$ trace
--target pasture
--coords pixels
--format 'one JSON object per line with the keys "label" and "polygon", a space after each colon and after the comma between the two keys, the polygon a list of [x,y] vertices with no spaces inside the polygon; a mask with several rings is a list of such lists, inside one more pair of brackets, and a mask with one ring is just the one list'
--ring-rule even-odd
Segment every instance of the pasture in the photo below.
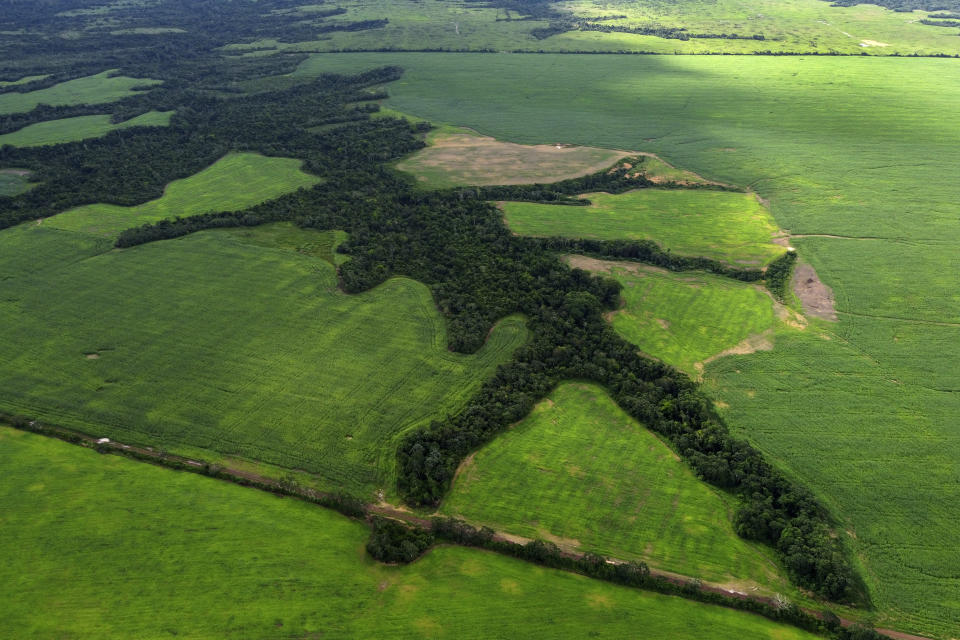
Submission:
{"label": "pasture", "polygon": [[601,147],[618,146],[653,152],[708,179],[749,186],[768,201],[778,226],[791,232],[790,242],[835,292],[838,323],[813,323],[817,330],[776,337],[774,351],[718,360],[705,370],[705,380],[724,403],[731,425],[821,497],[851,533],[849,541],[860,560],[882,623],[922,633],[954,635],[960,614],[959,531],[955,460],[960,459],[960,436],[953,427],[959,414],[960,306],[955,277],[960,246],[956,204],[960,199],[960,182],[949,179],[960,164],[960,122],[946,117],[960,102],[960,62],[951,60],[893,58],[560,56],[404,54],[319,55],[301,65],[301,72],[371,67],[388,62],[406,67],[403,81],[390,86],[389,107],[426,118],[470,127],[484,134],[522,144],[546,144],[561,136],[570,143]]}
{"label": "pasture", "polygon": [[0,81],[0,88],[4,88],[8,87],[21,85],[40,80],[50,76],[48,74],[42,75],[27,76],[11,81]]}
{"label": "pasture", "polygon": [[45,146],[99,137],[115,130],[141,126],[167,126],[174,112],[163,112],[151,111],[119,123],[112,123],[110,115],[101,115],[81,116],[37,123],[7,134],[0,135],[0,147],[7,144],[20,147]]}
{"label": "pasture", "polygon": [[440,547],[406,568],[380,565],[364,555],[368,528],[323,508],[191,474],[176,472],[0,427],[0,461],[5,479],[0,488],[5,544],[0,547],[0,597],[8,607],[0,622],[0,635],[28,640],[53,637],[302,638],[316,637],[489,638],[624,638],[643,628],[645,638],[744,640],[807,640],[815,637],[750,614],[621,587],[539,567],[491,553],[456,547]]}
{"label": "pasture", "polygon": [[321,179],[300,170],[302,162],[296,159],[267,157],[252,153],[233,153],[225,156],[209,167],[190,177],[170,183],[161,198],[133,207],[103,204],[81,206],[52,217],[43,223],[55,228],[112,237],[129,228],[177,216],[184,217],[212,211],[242,210],[287,193],[316,184]]}
{"label": "pasture", "polygon": [[26,93],[9,92],[0,94],[0,115],[4,114],[30,111],[40,104],[60,106],[83,104],[100,104],[112,102],[135,94],[161,82],[157,80],[132,78],[115,74],[117,70],[108,70],[97,74],[62,82],[51,87]]}
{"label": "pasture", "polygon": [[527,336],[521,318],[503,319],[477,354],[466,356],[447,351],[446,325],[425,285],[398,277],[360,295],[343,295],[336,287],[332,248],[344,236],[284,226],[210,231],[124,250],[111,250],[109,239],[30,223],[0,232],[0,342],[2,409],[103,436],[218,460],[234,457],[308,472],[310,484],[330,490],[345,490],[369,500],[377,489],[393,490],[396,441],[402,433],[459,408]]}
{"label": "pasture", "polygon": [[0,197],[9,197],[14,196],[29,190],[32,186],[28,179],[30,171],[21,169],[0,169]]}
{"label": "pasture", "polygon": [[397,169],[414,175],[419,185],[436,188],[466,185],[485,185],[549,183],[594,173],[610,167],[629,152],[558,144],[536,145],[521,145],[505,142],[459,130],[442,130],[428,135],[429,146],[395,163]]}
{"label": "pasture", "polygon": [[728,583],[742,591],[759,584],[766,593],[790,588],[765,550],[739,538],[731,527],[732,500],[696,478],[690,469],[657,437],[622,411],[599,386],[564,382],[536,407],[530,415],[463,463],[441,512],[514,534],[551,540],[567,548],[591,551],[623,559],[641,559],[658,568],[721,583]]}
{"label": "pasture", "polygon": [[[835,7],[822,0],[786,0],[759,5],[752,0],[689,0],[667,3],[637,3],[630,0],[572,0],[554,5],[560,13],[612,28],[659,27],[685,29],[691,34],[739,34],[743,39],[713,38],[678,39],[630,33],[575,30],[538,40],[530,32],[549,26],[551,19],[521,20],[519,13],[469,3],[420,0],[346,0],[337,4],[348,12],[322,20],[312,19],[314,26],[344,24],[364,20],[389,20],[386,24],[376,29],[333,31],[312,40],[291,43],[268,38],[249,43],[229,45],[226,50],[235,54],[264,55],[275,52],[365,50],[389,47],[398,50],[442,49],[456,51],[637,52],[705,54],[711,53],[806,52],[877,55],[952,54],[960,52],[956,30],[921,24],[920,20],[929,14],[923,11],[901,13],[871,5]],[[310,14],[304,10],[303,19],[311,20]],[[751,37],[756,34],[765,36],[758,40]]]}
{"label": "pasture", "polygon": [[569,255],[568,260],[572,266],[611,276],[623,285],[622,295],[623,307],[607,315],[616,331],[646,354],[672,365],[695,377],[702,373],[704,361],[717,357],[727,351],[750,352],[754,350],[772,348],[772,332],[775,322],[774,301],[757,286],[704,273],[676,273],[635,263],[603,261]]}
{"label": "pasture", "polygon": [[625,239],[649,239],[676,254],[714,258],[735,265],[761,266],[781,255],[785,249],[773,243],[778,230],[770,214],[757,200],[753,194],[699,189],[670,189],[646,188],[615,195],[604,193],[592,193],[582,196],[592,203],[587,206],[556,205],[525,202],[506,202],[502,204],[507,224],[514,233],[527,236],[556,236],[610,240]]}

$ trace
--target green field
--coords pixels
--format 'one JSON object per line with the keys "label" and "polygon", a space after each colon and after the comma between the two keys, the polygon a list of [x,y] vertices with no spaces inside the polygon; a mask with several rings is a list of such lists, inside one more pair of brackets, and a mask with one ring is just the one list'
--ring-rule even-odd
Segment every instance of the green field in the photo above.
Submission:
{"label": "green field", "polygon": [[707,178],[750,187],[767,200],[777,224],[795,234],[790,241],[834,291],[840,322],[775,340],[775,351],[716,361],[704,374],[718,398],[729,404],[730,424],[827,502],[848,529],[883,624],[943,636],[955,635],[960,613],[960,538],[956,462],[960,457],[960,436],[954,426],[960,411],[960,297],[956,285],[960,236],[955,204],[960,201],[960,182],[951,179],[960,163],[960,121],[946,117],[960,102],[960,61],[896,58],[568,56],[533,55],[356,54],[316,56],[301,65],[302,73],[400,63],[407,69],[402,81],[391,85],[388,106],[403,112],[470,127],[486,135],[529,145],[558,140],[601,147],[616,146],[649,151]]}
{"label": "green field", "polygon": [[612,276],[622,284],[623,307],[608,316],[617,332],[645,353],[695,376],[702,372],[704,362],[728,350],[748,351],[772,348],[772,332],[775,322],[774,303],[770,296],[754,285],[702,273],[675,273],[634,263],[608,262],[571,256],[571,265]]}
{"label": "green field", "polygon": [[17,80],[11,81],[0,81],[0,88],[20,85],[25,84],[39,80],[41,80],[50,76],[47,74],[45,75],[39,75],[29,76],[23,77]]}
{"label": "green field", "polygon": [[568,548],[585,550],[625,559],[642,559],[658,568],[721,583],[743,590],[757,584],[775,591],[790,586],[777,576],[776,565],[762,549],[739,538],[731,527],[731,500],[697,479],[690,469],[659,439],[626,414],[596,385],[563,383],[526,418],[480,451],[460,469],[452,490],[441,511],[514,534],[553,540]]}
{"label": "green field", "polygon": [[271,39],[227,46],[228,52],[261,55],[282,51],[330,51],[389,47],[399,50],[447,49],[454,51],[487,49],[497,51],[635,51],[665,53],[698,53],[809,52],[880,55],[903,54],[958,53],[957,31],[918,23],[929,14],[923,11],[901,13],[875,6],[834,7],[822,0],[732,0],[638,3],[631,0],[576,0],[553,4],[557,9],[588,20],[599,16],[626,15],[623,19],[603,20],[601,24],[634,27],[658,26],[684,28],[691,33],[735,33],[746,36],[762,34],[766,39],[669,39],[647,35],[574,31],[538,40],[530,31],[548,26],[547,20],[518,20],[519,15],[499,10],[472,3],[431,0],[344,0],[336,6],[346,8],[348,13],[313,22],[318,25],[388,18],[386,26],[369,30],[332,32],[310,41],[289,43]]}
{"label": "green field", "polygon": [[0,197],[8,197],[17,195],[31,189],[31,184],[28,179],[30,171],[19,169],[0,169]]}
{"label": "green field", "polygon": [[48,88],[26,93],[11,92],[0,94],[0,114],[4,114],[30,111],[40,104],[59,106],[83,104],[99,104],[112,102],[135,94],[142,88],[161,83],[157,80],[132,78],[113,74],[117,70],[109,70],[97,74],[63,82]]}
{"label": "green field", "polygon": [[402,432],[460,407],[526,337],[522,319],[504,319],[477,355],[464,356],[447,351],[446,325],[425,285],[397,277],[366,293],[351,296],[339,292],[330,258],[340,235],[281,226],[203,232],[175,240],[111,251],[107,238],[28,224],[0,232],[0,384],[4,391],[0,408],[95,434],[215,459],[234,456],[307,471],[316,487],[354,492],[367,500],[377,488],[393,492],[396,442]]}
{"label": "green field", "polygon": [[144,224],[178,216],[185,217],[212,211],[242,210],[287,193],[316,184],[321,179],[300,170],[302,162],[296,159],[267,157],[252,153],[233,153],[225,156],[209,167],[190,177],[170,183],[161,198],[133,207],[104,204],[88,205],[69,210],[46,220],[43,224],[62,229],[115,237],[124,230]]}
{"label": "green field", "polygon": [[629,638],[642,628],[644,638],[689,638],[798,640],[816,637],[745,613],[616,586],[481,551],[452,547],[437,548],[409,567],[387,567],[365,557],[366,527],[325,509],[195,475],[174,472],[0,427],[0,465],[4,470],[0,499],[5,543],[0,549],[0,595],[7,608],[0,620],[0,636],[26,640],[56,637],[117,638],[507,638]]}
{"label": "green field", "polygon": [[140,126],[167,126],[174,111],[164,112],[151,111],[120,123],[112,124],[110,115],[102,115],[82,116],[38,123],[7,134],[0,135],[0,147],[7,144],[20,147],[43,146],[99,137],[114,130]]}
{"label": "green field", "polygon": [[397,169],[414,175],[420,185],[436,188],[465,185],[485,185],[551,183],[600,171],[608,168],[628,152],[579,146],[573,147],[558,145],[518,145],[476,135],[466,131],[443,128],[428,135],[429,146],[395,163]]}
{"label": "green field", "polygon": [[518,202],[507,202],[502,204],[508,226],[517,234],[532,236],[556,236],[610,240],[619,239],[649,239],[676,254],[715,258],[732,264],[749,265],[762,265],[782,254],[785,250],[772,241],[778,230],[770,214],[757,200],[753,194],[697,189],[667,189],[647,188],[616,195],[601,193],[585,194],[592,204],[586,207]]}

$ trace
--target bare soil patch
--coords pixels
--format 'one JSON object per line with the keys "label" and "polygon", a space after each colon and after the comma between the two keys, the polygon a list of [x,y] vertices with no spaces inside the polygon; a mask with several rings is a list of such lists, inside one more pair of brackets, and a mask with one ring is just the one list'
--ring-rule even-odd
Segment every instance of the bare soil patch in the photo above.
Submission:
{"label": "bare soil patch", "polygon": [[808,264],[802,263],[795,266],[792,282],[792,287],[794,292],[800,300],[805,313],[812,316],[832,321],[837,321],[837,315],[835,309],[833,291],[827,286],[821,282],[815,270]]}
{"label": "bare soil patch", "polygon": [[769,329],[761,333],[754,334],[732,347],[710,357],[695,365],[698,370],[702,371],[705,365],[719,358],[730,355],[745,355],[760,351],[768,351],[772,350],[774,345],[772,341],[773,331]]}
{"label": "bare soil patch", "polygon": [[645,272],[652,273],[668,273],[668,270],[635,262],[603,260],[581,255],[568,255],[563,258],[571,267],[576,268],[595,273],[610,273],[614,267],[619,268],[634,274],[641,275]]}

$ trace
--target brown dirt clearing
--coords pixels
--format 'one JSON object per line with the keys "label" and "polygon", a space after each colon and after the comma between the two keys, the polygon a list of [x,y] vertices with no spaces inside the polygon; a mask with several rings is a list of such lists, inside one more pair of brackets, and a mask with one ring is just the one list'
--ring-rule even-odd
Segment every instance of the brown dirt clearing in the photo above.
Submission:
{"label": "brown dirt clearing", "polygon": [[795,266],[792,282],[792,289],[800,300],[805,313],[815,317],[837,322],[837,316],[834,305],[834,295],[830,288],[821,282],[815,270],[808,264],[802,263]]}

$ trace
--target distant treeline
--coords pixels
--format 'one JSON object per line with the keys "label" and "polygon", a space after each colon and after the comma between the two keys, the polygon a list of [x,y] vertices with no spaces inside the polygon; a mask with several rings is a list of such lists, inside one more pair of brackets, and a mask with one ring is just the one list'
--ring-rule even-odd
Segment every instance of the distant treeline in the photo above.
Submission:
{"label": "distant treeline", "polygon": [[643,26],[608,25],[585,21],[552,22],[548,26],[533,29],[531,33],[536,39],[541,40],[563,33],[574,31],[586,31],[608,33],[623,33],[653,36],[668,39],[685,40],[696,39],[737,39],[766,40],[762,34],[742,35],[735,33],[693,33],[682,27],[667,27],[655,24]]}

